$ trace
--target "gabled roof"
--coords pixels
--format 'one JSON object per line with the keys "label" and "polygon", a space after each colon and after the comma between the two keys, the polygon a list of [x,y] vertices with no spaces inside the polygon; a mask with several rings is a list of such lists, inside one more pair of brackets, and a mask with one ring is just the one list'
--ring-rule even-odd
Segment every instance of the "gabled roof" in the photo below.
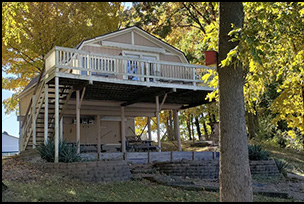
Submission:
{"label": "gabled roof", "polygon": [[133,27],[129,27],[119,30],[109,33],[105,34],[92,38],[81,41],[75,48],[77,49],[81,49],[84,44],[97,42],[109,37],[109,36],[113,37],[116,36],[129,32],[134,31],[139,33],[143,35],[147,38],[149,38],[159,45],[168,49],[178,54],[182,54],[181,55],[184,59],[185,62],[189,63],[184,53],[180,50],[165,42],[159,38],[158,38],[142,29],[136,26],[131,26]]}
{"label": "gabled roof", "polygon": [[[139,33],[149,38],[161,46],[167,48],[167,49],[179,54],[182,56],[184,61],[188,63],[189,63],[183,52],[169,44],[158,38],[154,36],[142,29],[136,26],[131,26],[133,27],[129,27],[115,31],[101,35],[96,37],[83,40],[74,48],[77,49],[81,49],[84,44],[88,43],[92,43],[100,41],[105,38],[107,38],[110,36],[120,35],[127,32],[134,31]],[[23,90],[21,93],[21,95],[28,89],[37,83],[39,76],[38,76],[34,78],[30,81],[30,82]]]}
{"label": "gabled roof", "polygon": [[4,136],[8,136],[14,138],[15,139],[19,139],[19,137],[8,134],[5,130],[2,134],[2,138]]}

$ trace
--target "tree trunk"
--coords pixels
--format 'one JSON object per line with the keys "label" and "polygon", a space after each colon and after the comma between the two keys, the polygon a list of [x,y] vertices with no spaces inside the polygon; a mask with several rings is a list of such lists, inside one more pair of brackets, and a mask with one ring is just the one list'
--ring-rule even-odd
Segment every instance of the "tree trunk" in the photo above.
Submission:
{"label": "tree trunk", "polygon": [[256,114],[250,112],[246,112],[247,118],[247,125],[249,136],[248,138],[251,139],[255,138],[257,134],[259,126],[258,128],[258,118]]}
{"label": "tree trunk", "polygon": [[198,117],[195,117],[195,124],[197,129],[198,137],[199,142],[201,139],[201,134],[199,121]]}
{"label": "tree trunk", "polygon": [[172,112],[172,110],[169,110],[169,119],[168,117],[169,121],[169,130],[168,128],[169,134],[169,141],[173,141],[174,140],[173,127]]}
{"label": "tree trunk", "polygon": [[[219,63],[227,57],[227,53],[238,45],[238,42],[230,42],[231,37],[227,34],[231,31],[231,26],[232,22],[236,27],[242,27],[244,15],[242,2],[219,2],[219,41],[218,47],[219,51],[218,60],[218,65],[217,69],[219,78],[219,102],[220,134],[220,170],[219,177],[220,201],[225,202],[252,202],[253,200],[251,175],[249,166],[248,151],[248,144],[246,130],[245,113],[243,87],[244,83],[243,70],[240,62],[223,67],[219,67]],[[236,63],[236,58],[231,60]]]}
{"label": "tree trunk", "polygon": [[190,115],[191,121],[191,128],[192,134],[193,144],[195,140],[194,126],[193,118],[193,114]]}
{"label": "tree trunk", "polygon": [[188,112],[187,110],[187,121],[186,122],[189,135],[189,140],[192,140],[191,131],[190,115],[190,114],[189,110]]}
{"label": "tree trunk", "polygon": [[204,119],[203,124],[205,135],[205,140],[209,140],[209,137],[206,124],[206,122]]}

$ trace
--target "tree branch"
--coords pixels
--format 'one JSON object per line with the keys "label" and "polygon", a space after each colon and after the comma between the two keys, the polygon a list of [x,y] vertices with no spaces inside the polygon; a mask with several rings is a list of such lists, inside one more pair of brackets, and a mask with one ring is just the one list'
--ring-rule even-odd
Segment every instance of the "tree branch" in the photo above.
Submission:
{"label": "tree branch", "polygon": [[191,9],[187,7],[185,3],[183,1],[182,5],[183,3],[184,8],[186,8],[189,13],[190,14],[192,19],[197,23],[199,24],[200,28],[205,35],[206,33],[204,27],[202,25],[199,20],[191,11]]}
{"label": "tree branch", "polygon": [[[40,67],[38,67],[35,65],[34,64],[35,61],[29,57],[29,56],[24,53],[19,49],[14,47],[10,44],[8,43],[9,46],[13,49],[17,51],[25,62],[29,64],[38,69],[39,73],[44,69]],[[26,57],[30,60],[33,62],[28,61],[25,57]]]}

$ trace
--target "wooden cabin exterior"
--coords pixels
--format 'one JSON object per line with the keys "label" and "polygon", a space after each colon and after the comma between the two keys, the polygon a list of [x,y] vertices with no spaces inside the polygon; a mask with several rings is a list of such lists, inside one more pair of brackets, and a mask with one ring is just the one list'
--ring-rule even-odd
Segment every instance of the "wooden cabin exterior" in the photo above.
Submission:
{"label": "wooden cabin exterior", "polygon": [[[20,152],[30,148],[35,148],[35,144],[46,142],[48,138],[54,138],[55,144],[55,156],[58,160],[58,144],[60,140],[77,143],[79,152],[81,144],[97,144],[99,154],[101,150],[100,144],[111,146],[121,146],[121,151],[126,152],[126,137],[134,135],[135,128],[134,117],[157,117],[158,130],[157,131],[159,152],[161,149],[159,123],[159,111],[167,109],[174,109],[175,123],[178,128],[178,110],[188,108],[206,103],[205,98],[206,94],[213,90],[201,78],[213,67],[189,64],[184,54],[180,51],[143,30],[134,26],[83,41],[76,48],[54,47],[45,57],[45,71],[43,75],[32,80],[19,96]],[[179,140],[179,129],[175,128]]]}

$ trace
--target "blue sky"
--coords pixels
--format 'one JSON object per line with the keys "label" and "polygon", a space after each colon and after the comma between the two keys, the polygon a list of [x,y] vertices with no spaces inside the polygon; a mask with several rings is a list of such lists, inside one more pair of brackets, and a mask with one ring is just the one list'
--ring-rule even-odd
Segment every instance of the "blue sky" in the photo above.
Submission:
{"label": "blue sky", "polygon": [[[5,114],[5,110],[3,104],[2,105],[2,132],[4,131],[8,132],[8,134],[19,137],[19,122],[17,121],[17,117],[15,112],[12,113],[8,115]],[[2,89],[2,101],[7,98],[11,96],[12,96],[13,92],[6,90]],[[8,76],[3,72],[2,72],[2,76]]]}

